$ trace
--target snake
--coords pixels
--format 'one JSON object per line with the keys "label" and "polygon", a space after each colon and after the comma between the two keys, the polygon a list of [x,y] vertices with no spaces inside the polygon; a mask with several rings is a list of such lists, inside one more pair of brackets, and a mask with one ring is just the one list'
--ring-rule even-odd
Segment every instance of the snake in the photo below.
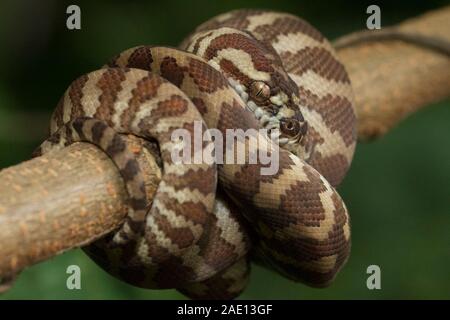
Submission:
{"label": "snake", "polygon": [[[178,48],[144,45],[128,49],[115,56],[100,69],[81,76],[71,83],[60,100],[51,118],[49,138],[42,143],[34,155],[40,155],[60,149],[78,141],[94,144],[108,155],[119,171],[128,195],[128,212],[124,223],[116,230],[84,248],[87,254],[108,273],[134,286],[153,289],[174,288],[191,298],[228,299],[238,297],[249,281],[251,259],[290,279],[315,287],[328,287],[348,259],[350,251],[350,221],[346,206],[336,190],[350,167],[356,144],[356,123],[353,94],[349,78],[328,40],[305,20],[291,14],[262,10],[236,10],[215,17],[202,24],[185,39]],[[224,134],[230,129],[255,130],[255,134],[235,142],[244,146],[246,161],[265,144],[270,154],[277,154],[278,171],[270,175],[261,175],[264,163],[210,163],[194,161],[195,152],[184,163],[176,163],[171,156],[181,143],[173,138],[174,131],[181,128],[194,136],[197,123],[205,134],[197,152],[214,152],[213,135],[208,129]],[[142,171],[127,137],[130,133],[156,145],[162,168],[162,180],[153,195],[148,196]],[[195,151],[195,141],[189,141],[186,146]]]}

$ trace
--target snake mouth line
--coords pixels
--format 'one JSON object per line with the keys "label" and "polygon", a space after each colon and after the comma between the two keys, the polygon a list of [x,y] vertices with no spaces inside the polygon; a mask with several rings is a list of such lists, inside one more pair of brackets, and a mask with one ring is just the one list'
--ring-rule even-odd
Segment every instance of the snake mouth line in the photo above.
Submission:
{"label": "snake mouth line", "polygon": [[262,128],[266,129],[269,136],[273,141],[277,143],[281,146],[288,145],[289,139],[280,135],[282,135],[280,129],[281,121],[283,117],[281,113],[273,114],[265,109],[257,105],[254,101],[249,98],[246,87],[241,84],[237,81],[232,78],[228,78],[228,81],[231,86],[244,102],[247,110],[251,112],[259,122]]}

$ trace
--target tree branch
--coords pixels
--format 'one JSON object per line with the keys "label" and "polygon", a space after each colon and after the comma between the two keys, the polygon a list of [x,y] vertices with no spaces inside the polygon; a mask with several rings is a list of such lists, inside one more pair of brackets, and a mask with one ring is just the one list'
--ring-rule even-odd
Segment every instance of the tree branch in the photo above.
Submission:
{"label": "tree branch", "polygon": [[[125,216],[127,196],[122,179],[116,167],[107,155],[93,145],[86,143],[76,143],[60,151],[55,151],[0,171],[0,278],[6,278],[28,266],[73,248],[85,245],[118,227]],[[155,160],[155,156],[143,144],[143,140],[129,136],[140,165],[145,174],[148,197],[152,198],[161,177],[161,171]]]}
{"label": "tree branch", "polygon": [[[355,94],[358,123],[358,139],[365,140],[377,138],[386,133],[399,122],[409,115],[430,104],[444,99],[450,95],[450,57],[438,52],[411,44],[398,41],[380,41],[376,42],[367,42],[339,50],[338,55],[341,61],[345,66],[349,74]],[[450,43],[450,6],[438,10],[429,12],[419,17],[408,20],[397,26],[398,30],[414,34],[426,35],[443,39]],[[336,40],[341,41],[348,36]]]}

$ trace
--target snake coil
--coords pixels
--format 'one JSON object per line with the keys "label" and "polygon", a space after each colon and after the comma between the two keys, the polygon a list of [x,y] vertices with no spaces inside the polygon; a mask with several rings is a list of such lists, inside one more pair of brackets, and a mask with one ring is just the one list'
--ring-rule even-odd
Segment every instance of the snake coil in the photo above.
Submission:
{"label": "snake coil", "polygon": [[[254,10],[238,10],[218,16],[204,23],[185,39],[178,49],[163,47],[141,46],[124,51],[115,57],[102,69],[83,75],[71,84],[61,99],[51,119],[50,136],[40,147],[36,154],[46,153],[79,141],[91,142],[107,153],[121,172],[129,197],[129,210],[126,220],[120,229],[85,248],[86,252],[106,271],[131,284],[146,288],[175,288],[192,298],[233,298],[240,294],[248,281],[251,254],[255,259],[291,279],[319,287],[328,285],[347,260],[350,249],[350,225],[346,207],[335,189],[343,179],[351,163],[356,143],[356,120],[353,105],[353,94],[348,76],[330,44],[317,30],[300,18],[284,13]],[[182,128],[194,135],[196,123],[200,123],[203,130],[214,128],[224,135],[227,129],[266,129],[270,136],[280,146],[270,144],[270,153],[279,153],[279,171],[272,175],[260,175],[261,164],[239,164],[175,163],[170,156],[177,144],[171,138],[175,130]],[[131,134],[158,143],[163,169],[163,176],[151,203],[147,198],[144,182],[139,165],[123,134]],[[258,133],[256,137],[249,137],[239,143],[246,146],[246,157],[260,148],[255,141],[268,141],[269,137]],[[201,147],[202,152],[211,148],[212,137],[206,134],[207,141]],[[193,140],[188,147],[195,148]]]}

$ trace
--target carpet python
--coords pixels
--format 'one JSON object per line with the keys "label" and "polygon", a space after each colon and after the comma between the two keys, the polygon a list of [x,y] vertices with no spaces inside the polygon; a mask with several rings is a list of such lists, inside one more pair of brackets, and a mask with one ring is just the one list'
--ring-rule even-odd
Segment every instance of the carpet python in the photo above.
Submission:
{"label": "carpet python", "polygon": [[[356,123],[351,85],[346,72],[328,41],[307,22],[291,14],[254,10],[239,10],[220,15],[204,23],[183,41],[179,48],[141,46],[126,50],[115,57],[101,69],[82,76],[71,84],[61,99],[51,118],[50,138],[41,145],[36,154],[49,152],[79,141],[92,143],[109,155],[121,174],[129,197],[129,213],[120,229],[86,247],[86,252],[109,273],[133,285],[146,288],[175,288],[192,298],[233,298],[240,294],[249,280],[250,257],[289,278],[316,287],[328,286],[346,261],[350,250],[350,224],[346,206],[334,188],[342,181],[351,163],[356,143]],[[177,143],[171,140],[171,134],[179,127],[193,133],[195,121],[201,121],[203,128],[214,128],[223,133],[228,129],[266,128],[269,134],[245,139],[246,157],[259,149],[256,141],[272,140],[280,144],[270,144],[270,152],[279,152],[279,171],[271,176],[260,175],[261,164],[175,164],[170,156]],[[124,134],[132,134],[158,144],[163,170],[162,178],[151,203],[147,198],[141,170]],[[201,146],[202,151],[212,147],[210,139]]]}

